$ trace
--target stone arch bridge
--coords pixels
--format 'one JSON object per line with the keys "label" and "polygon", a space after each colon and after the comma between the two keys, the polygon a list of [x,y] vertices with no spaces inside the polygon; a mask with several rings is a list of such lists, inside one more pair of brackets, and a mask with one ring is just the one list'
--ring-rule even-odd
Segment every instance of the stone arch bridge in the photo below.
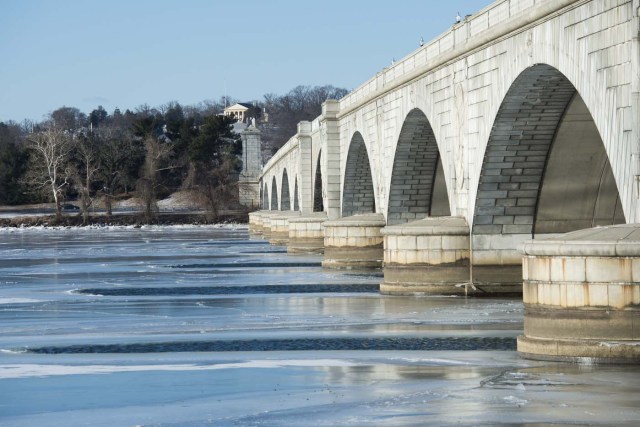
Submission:
{"label": "stone arch bridge", "polygon": [[[470,277],[474,292],[513,291],[522,284],[520,245],[530,238],[604,225],[640,222],[638,204],[640,192],[640,0],[499,0],[461,22],[390,67],[384,69],[340,100],[327,100],[318,119],[298,124],[298,132],[265,164],[260,177],[261,207],[266,211],[287,211],[292,223],[322,222],[326,267],[374,265],[385,259],[385,292],[429,291],[433,285]],[[440,271],[428,284],[416,279],[415,269],[428,266]]]}

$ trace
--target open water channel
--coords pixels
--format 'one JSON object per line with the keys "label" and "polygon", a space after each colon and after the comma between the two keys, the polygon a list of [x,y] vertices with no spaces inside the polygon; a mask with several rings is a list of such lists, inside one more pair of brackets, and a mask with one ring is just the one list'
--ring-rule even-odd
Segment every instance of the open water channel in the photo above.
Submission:
{"label": "open water channel", "polygon": [[382,272],[343,272],[322,270],[320,256],[289,256],[286,249],[249,236],[246,226],[64,229],[0,229],[0,426],[403,426],[442,425],[640,425],[640,368],[539,362],[520,359],[515,350],[515,337],[522,332],[523,309],[520,300],[380,296],[377,291]]}

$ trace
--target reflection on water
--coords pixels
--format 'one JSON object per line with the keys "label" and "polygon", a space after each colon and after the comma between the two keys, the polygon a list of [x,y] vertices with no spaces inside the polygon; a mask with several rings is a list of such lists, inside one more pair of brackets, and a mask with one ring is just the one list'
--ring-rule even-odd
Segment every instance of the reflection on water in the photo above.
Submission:
{"label": "reflection on water", "polygon": [[635,426],[640,416],[640,371],[637,367],[589,366],[535,362],[519,359],[513,350],[516,336],[522,332],[522,303],[516,299],[414,298],[378,295],[381,271],[340,272],[322,270],[319,256],[289,256],[284,249],[247,235],[245,227],[150,227],[139,229],[0,230],[0,425],[61,426],[75,425],[216,426],[259,425],[275,426],[392,425],[557,425],[606,424]]}

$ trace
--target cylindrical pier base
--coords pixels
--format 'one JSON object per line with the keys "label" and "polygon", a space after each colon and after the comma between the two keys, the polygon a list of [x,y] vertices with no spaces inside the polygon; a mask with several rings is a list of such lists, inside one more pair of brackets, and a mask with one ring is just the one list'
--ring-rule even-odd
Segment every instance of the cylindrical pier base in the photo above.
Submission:
{"label": "cylindrical pier base", "polygon": [[266,211],[260,216],[262,227],[262,234],[265,239],[269,240],[271,236],[272,224],[271,219],[279,215],[280,211],[275,211],[269,210],[271,211]]}
{"label": "cylindrical pier base", "polygon": [[263,210],[258,211],[249,212],[249,232],[256,234],[263,234],[263,215],[271,211]]}
{"label": "cylindrical pier base", "polygon": [[382,214],[362,214],[331,221],[324,222],[324,256],[323,267],[341,269],[381,268],[383,259],[383,238],[380,232],[381,228],[385,226],[386,222]]}
{"label": "cylindrical pier base", "polygon": [[469,260],[469,228],[465,219],[460,217],[432,217],[400,225],[389,226],[382,229],[381,233],[384,237],[384,281],[379,288],[382,294],[404,295],[463,295],[474,292],[468,285],[470,279]]}
{"label": "cylindrical pier base", "polygon": [[300,253],[324,253],[324,234],[323,223],[327,221],[327,216],[325,212],[315,212],[317,213],[308,214],[297,217],[293,217],[289,219],[289,240],[287,246],[288,252],[293,254]]}
{"label": "cylindrical pier base", "polygon": [[640,226],[631,224],[582,230],[544,239],[528,241],[524,244],[523,273],[523,299],[525,307],[524,336],[518,337],[518,350],[522,357],[549,360],[568,360],[607,363],[640,363]]}
{"label": "cylindrical pier base", "polygon": [[300,216],[300,211],[280,211],[275,215],[270,215],[270,229],[269,242],[274,245],[286,245],[289,240],[289,220]]}

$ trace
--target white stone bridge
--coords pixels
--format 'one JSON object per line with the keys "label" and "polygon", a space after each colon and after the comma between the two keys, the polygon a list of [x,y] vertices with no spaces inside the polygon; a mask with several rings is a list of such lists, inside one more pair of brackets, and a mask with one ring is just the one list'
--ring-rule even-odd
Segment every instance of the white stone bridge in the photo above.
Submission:
{"label": "white stone bridge", "polygon": [[[474,292],[520,292],[522,287],[522,242],[533,238],[603,225],[640,222],[640,0],[499,0],[450,28],[447,32],[376,75],[342,99],[325,101],[320,118],[299,124],[297,134],[264,166],[260,180],[262,209],[273,211],[300,211],[300,218],[288,221],[291,225],[325,220],[320,236],[324,238],[325,267],[371,266],[371,260],[384,259],[385,279],[380,291],[399,294],[422,292],[459,293],[465,279]],[[640,306],[640,292],[627,301]],[[528,294],[542,292],[535,282]]]}
{"label": "white stone bridge", "polygon": [[543,233],[553,233],[605,224],[639,221],[640,131],[639,0],[499,0],[471,16],[400,61],[382,71],[339,101],[326,101],[322,115],[310,123],[300,123],[297,134],[267,163],[261,176],[263,208],[272,210],[327,211],[330,220],[366,212],[382,214],[389,226],[429,216],[451,215],[464,217],[472,229],[474,258],[481,263],[485,249],[505,250],[487,255],[491,261],[510,262],[521,256],[512,252],[521,240]]}

